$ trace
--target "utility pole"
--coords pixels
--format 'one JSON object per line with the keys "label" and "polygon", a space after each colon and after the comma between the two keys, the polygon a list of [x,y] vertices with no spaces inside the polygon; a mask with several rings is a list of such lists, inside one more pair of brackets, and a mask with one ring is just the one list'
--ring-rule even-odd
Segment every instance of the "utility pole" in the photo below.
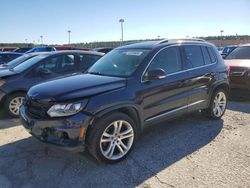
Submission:
{"label": "utility pole", "polygon": [[220,30],[221,36],[221,48],[223,45],[223,34],[224,30]]}
{"label": "utility pole", "polygon": [[121,25],[121,46],[123,42],[123,24],[125,20],[124,19],[120,19],[119,22]]}
{"label": "utility pole", "polygon": [[71,31],[72,30],[68,30],[68,44],[70,44]]}
{"label": "utility pole", "polygon": [[41,40],[41,45],[43,45],[43,35],[40,36]]}

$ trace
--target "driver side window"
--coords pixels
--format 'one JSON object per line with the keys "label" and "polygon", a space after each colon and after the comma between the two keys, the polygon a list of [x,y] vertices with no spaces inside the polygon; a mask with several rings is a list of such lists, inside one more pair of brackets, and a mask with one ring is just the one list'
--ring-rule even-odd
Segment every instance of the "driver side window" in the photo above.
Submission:
{"label": "driver side window", "polygon": [[179,47],[171,47],[164,49],[157,54],[154,58],[149,68],[149,70],[158,69],[162,69],[168,74],[174,73],[182,70],[182,65],[180,52]]}

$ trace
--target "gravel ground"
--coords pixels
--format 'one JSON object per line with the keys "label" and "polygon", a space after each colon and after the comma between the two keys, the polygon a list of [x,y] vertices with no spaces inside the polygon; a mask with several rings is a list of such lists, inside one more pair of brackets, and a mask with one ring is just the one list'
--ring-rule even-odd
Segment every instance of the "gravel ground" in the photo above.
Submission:
{"label": "gravel ground", "polygon": [[129,158],[119,164],[111,165],[106,165],[98,163],[85,153],[70,153],[44,144],[31,137],[24,129],[16,119],[12,120],[0,118],[0,188],[29,188],[33,187],[40,188],[49,187],[53,188],[58,187],[66,188],[73,187],[144,187],[183,187],[188,188],[201,187],[223,187],[227,188],[244,187],[250,187],[250,102],[245,101],[243,102],[230,102],[226,114],[221,120],[211,121],[204,117],[199,113],[192,114],[181,118],[148,128],[137,142],[135,147]]}

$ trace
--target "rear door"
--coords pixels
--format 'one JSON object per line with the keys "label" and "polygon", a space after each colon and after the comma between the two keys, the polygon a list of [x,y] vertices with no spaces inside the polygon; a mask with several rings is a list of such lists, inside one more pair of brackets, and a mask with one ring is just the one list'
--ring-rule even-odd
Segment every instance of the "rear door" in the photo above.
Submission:
{"label": "rear door", "polygon": [[213,72],[213,67],[216,62],[213,62],[209,52],[210,48],[210,47],[199,45],[183,45],[182,47],[184,54],[185,64],[185,69],[187,73],[189,78],[186,81],[187,86],[190,88],[189,93],[188,103],[189,105],[189,111],[192,111],[204,108],[207,106],[209,97],[209,90],[210,86],[214,80],[217,73]]}
{"label": "rear door", "polygon": [[173,47],[168,47],[160,51],[153,59],[145,74],[150,70],[159,68],[163,69],[167,73],[167,77],[163,79],[149,82],[142,82],[143,108],[144,120],[148,123],[157,121],[167,119],[176,115],[187,112],[188,96],[188,89],[184,83],[187,77],[187,73],[183,71],[183,67],[181,53],[180,49],[177,45]]}

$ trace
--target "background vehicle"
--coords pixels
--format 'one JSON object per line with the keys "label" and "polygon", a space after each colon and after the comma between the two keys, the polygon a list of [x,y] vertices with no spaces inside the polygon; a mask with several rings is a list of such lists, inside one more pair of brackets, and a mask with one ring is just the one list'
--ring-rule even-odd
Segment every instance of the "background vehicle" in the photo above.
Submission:
{"label": "background vehicle", "polygon": [[219,52],[221,55],[223,51],[223,47],[217,47],[218,52]]}
{"label": "background vehicle", "polygon": [[24,54],[12,52],[0,52],[0,65],[3,64],[7,63],[13,60],[18,57],[19,57]]}
{"label": "background vehicle", "polygon": [[88,51],[91,49],[87,48],[80,48],[68,46],[55,46],[55,48],[57,51],[66,50],[81,50]]}
{"label": "background vehicle", "polygon": [[237,45],[231,45],[229,46],[225,46],[223,49],[222,53],[221,54],[224,59],[228,54],[229,54],[235,49],[237,48]]}
{"label": "background vehicle", "polygon": [[5,48],[1,48],[0,51],[5,52],[10,52],[14,50],[15,49],[17,48],[15,47],[3,47]]}
{"label": "background vehicle", "polygon": [[249,93],[250,91],[250,44],[244,44],[246,45],[241,45],[238,47],[233,51],[226,57],[225,61],[229,69],[230,85],[231,89],[234,91],[240,92],[240,91]]}
{"label": "background vehicle", "polygon": [[79,51],[62,51],[60,52],[51,52],[47,54],[38,55],[29,59],[13,68],[7,69],[0,71],[0,101],[4,108],[7,113],[12,116],[18,116],[19,111],[19,107],[23,100],[28,89],[33,86],[44,81],[58,77],[74,73],[81,72],[85,71],[99,59],[103,54],[99,53]]}
{"label": "background vehicle", "polygon": [[103,47],[99,48],[95,48],[91,50],[94,51],[104,53],[106,54],[112,50],[113,50],[113,48]]}
{"label": "background vehicle", "polygon": [[35,47],[27,51],[26,53],[43,52],[48,52],[55,51],[57,50],[53,47],[47,46],[42,46],[40,47]]}
{"label": "background vehicle", "polygon": [[32,48],[17,48],[13,50],[13,52],[22,53],[24,53],[31,49]]}
{"label": "background vehicle", "polygon": [[214,119],[220,118],[225,113],[229,87],[228,83],[226,66],[216,47],[202,40],[173,40],[153,41],[123,46],[113,50],[99,60],[84,74],[58,79],[37,85],[31,88],[28,93],[24,104],[20,109],[20,116],[24,127],[36,137],[42,141],[75,149],[80,149],[85,145],[90,153],[98,160],[110,163],[118,162],[128,155],[138,135],[146,126],[194,111],[203,110],[206,115]]}

